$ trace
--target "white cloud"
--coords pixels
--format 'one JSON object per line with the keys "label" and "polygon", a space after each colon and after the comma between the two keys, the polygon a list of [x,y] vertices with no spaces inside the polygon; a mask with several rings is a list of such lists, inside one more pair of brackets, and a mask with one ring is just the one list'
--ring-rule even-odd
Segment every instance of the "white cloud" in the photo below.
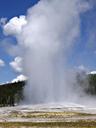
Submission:
{"label": "white cloud", "polygon": [[27,22],[25,16],[21,16],[18,18],[19,17],[14,17],[11,19],[10,19],[8,23],[3,26],[5,27],[3,27],[5,35],[16,35],[20,33],[22,28],[22,26],[24,26]]}
{"label": "white cloud", "polygon": [[11,81],[12,83],[20,81],[24,81],[27,80],[27,77],[21,74],[22,75],[17,76],[16,78]]}
{"label": "white cloud", "polygon": [[92,71],[88,74],[96,74],[96,71]]}
{"label": "white cloud", "polygon": [[5,62],[1,59],[0,60],[0,67],[1,67],[5,66]]}
{"label": "white cloud", "polygon": [[17,72],[22,72],[23,68],[22,70],[22,58],[18,56],[18,57],[15,58],[14,61],[13,61],[9,63],[12,68]]}

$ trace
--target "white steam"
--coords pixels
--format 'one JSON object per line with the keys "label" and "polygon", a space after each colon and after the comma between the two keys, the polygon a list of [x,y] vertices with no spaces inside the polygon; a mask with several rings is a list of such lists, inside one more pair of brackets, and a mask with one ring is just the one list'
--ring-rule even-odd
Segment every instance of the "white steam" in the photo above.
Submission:
{"label": "white steam", "polygon": [[66,81],[65,66],[64,66],[66,54],[67,50],[69,49],[73,42],[76,37],[78,36],[79,32],[79,21],[78,12],[76,6],[76,2],[77,1],[73,2],[66,0],[59,3],[58,0],[52,1],[43,1],[39,2],[39,4],[33,8],[29,9],[27,17],[27,25],[24,27],[20,36],[20,42],[23,42],[23,46],[28,50],[26,50],[25,59],[25,67],[27,72],[30,79],[28,85],[25,90],[26,96],[28,98],[27,101],[34,103],[58,101],[60,102],[65,100],[70,94],[68,93],[71,93],[70,88],[67,84]]}
{"label": "white steam", "polygon": [[4,30],[7,35],[10,34],[16,35],[18,41],[23,50],[24,64],[24,71],[27,76],[28,76],[29,80],[24,92],[25,94],[26,100],[30,103],[61,102],[68,101],[68,100],[72,101],[72,96],[76,98],[74,92],[75,92],[73,86],[74,84],[75,74],[72,73],[72,71],[66,71],[66,60],[67,54],[70,50],[76,41],[76,38],[78,38],[80,34],[80,18],[79,16],[82,11],[81,8],[85,10],[89,9],[88,3],[84,2],[85,6],[78,1],[80,0],[61,0],[63,1],[55,0],[41,0],[38,4],[33,7],[29,9],[26,18],[25,16],[17,18],[16,17],[12,19],[4,26]]}

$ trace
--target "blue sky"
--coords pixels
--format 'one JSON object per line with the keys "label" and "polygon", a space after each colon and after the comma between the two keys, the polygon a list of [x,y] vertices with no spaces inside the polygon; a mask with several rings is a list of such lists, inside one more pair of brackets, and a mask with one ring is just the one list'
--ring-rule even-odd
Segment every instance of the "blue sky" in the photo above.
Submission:
{"label": "blue sky", "polygon": [[6,17],[10,19],[11,18],[15,16],[18,16],[23,14],[23,16],[26,12],[26,10],[37,2],[39,1],[37,0],[0,0],[0,17]]}
{"label": "blue sky", "polygon": [[[3,18],[11,19],[12,17],[26,14],[27,9],[29,8],[38,2],[38,0],[0,0],[0,18],[5,17]],[[2,43],[2,40],[6,40],[4,39],[9,40],[8,43],[10,43],[10,42],[15,44],[16,42],[14,38],[9,36],[7,37],[4,36],[1,27],[0,29],[0,59],[3,59],[5,62],[6,63],[5,66],[0,68],[0,83],[1,83],[5,82],[10,81],[15,78],[18,74],[19,73],[15,73],[12,69],[9,64],[9,62],[13,60],[14,57],[11,56],[7,54],[7,53],[3,46],[4,46],[4,41]]]}
{"label": "blue sky", "polygon": [[[68,61],[69,67],[77,67],[80,65],[82,65],[91,70],[96,70],[96,4],[94,4],[94,7],[90,10],[86,12],[81,14],[80,19],[81,17],[80,26],[81,34],[79,39],[75,40],[77,41],[75,46],[71,52],[71,53],[68,58]],[[6,51],[4,45],[6,42],[7,40],[9,45],[11,43],[15,44],[17,43],[15,38],[10,36],[5,37],[3,34],[2,29],[1,27],[0,29],[0,59],[4,60],[5,64],[5,66],[4,67],[0,67],[0,83],[8,81],[10,81],[18,75],[20,74],[15,72],[14,71],[11,67],[10,68],[9,62],[13,61],[14,57],[14,56],[9,55]],[[21,15],[25,15],[28,8],[32,6],[38,2],[38,0],[0,0],[0,18],[5,17],[8,19],[12,18],[12,17]],[[11,45],[7,46],[8,47]]]}
{"label": "blue sky", "polygon": [[94,4],[94,7],[90,10],[82,14],[81,13],[80,19],[81,17],[80,24],[80,32],[81,34],[79,39],[77,39],[76,44],[73,50],[72,49],[72,53],[69,58],[69,63],[71,66],[75,66],[73,65],[77,66],[82,65],[86,67],[87,69],[92,70],[96,70],[96,4]]}

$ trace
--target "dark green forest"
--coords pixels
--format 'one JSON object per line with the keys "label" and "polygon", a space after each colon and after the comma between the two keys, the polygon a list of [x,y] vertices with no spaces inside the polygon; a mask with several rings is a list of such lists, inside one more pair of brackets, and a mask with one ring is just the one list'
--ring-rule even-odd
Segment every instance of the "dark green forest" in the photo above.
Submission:
{"label": "dark green forest", "polygon": [[87,93],[94,95],[96,95],[96,74],[92,74],[88,75],[88,79],[87,77],[88,81],[88,85],[89,85],[87,88]]}
{"label": "dark green forest", "polygon": [[[23,91],[25,85],[26,87],[26,82],[28,81],[19,81],[15,83],[9,83],[1,85],[0,86],[0,107],[9,106],[14,106],[19,104],[24,98]],[[90,74],[86,75],[83,73],[77,73],[77,78],[76,76],[77,84],[77,85],[81,87],[86,94],[91,95],[96,95],[96,74]]]}
{"label": "dark green forest", "polygon": [[23,95],[23,91],[26,81],[18,81],[20,82],[13,83],[9,83],[1,85],[0,86],[0,105],[1,107],[6,106],[13,106],[17,104],[19,104],[20,101],[23,100],[24,96]]}

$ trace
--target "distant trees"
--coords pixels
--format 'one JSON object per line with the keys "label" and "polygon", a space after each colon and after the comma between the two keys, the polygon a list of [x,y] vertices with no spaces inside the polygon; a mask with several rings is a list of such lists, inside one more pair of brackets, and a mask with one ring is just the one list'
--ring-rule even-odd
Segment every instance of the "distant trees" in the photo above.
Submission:
{"label": "distant trees", "polygon": [[22,82],[10,83],[4,85],[0,85],[0,106],[14,106],[14,105],[19,103],[21,101],[19,100],[23,100],[24,96],[23,95],[23,89],[25,85],[25,83],[27,82],[23,81]]}
{"label": "distant trees", "polygon": [[89,85],[87,89],[87,93],[94,95],[96,95],[96,74],[90,74],[87,76],[88,82],[89,84],[87,85]]}
{"label": "distant trees", "polygon": [[80,72],[82,73],[77,73],[76,79],[77,81],[78,86],[80,86],[83,91],[87,94],[90,95],[88,94],[92,95],[96,95],[96,74],[87,74],[87,76],[85,72]]}

